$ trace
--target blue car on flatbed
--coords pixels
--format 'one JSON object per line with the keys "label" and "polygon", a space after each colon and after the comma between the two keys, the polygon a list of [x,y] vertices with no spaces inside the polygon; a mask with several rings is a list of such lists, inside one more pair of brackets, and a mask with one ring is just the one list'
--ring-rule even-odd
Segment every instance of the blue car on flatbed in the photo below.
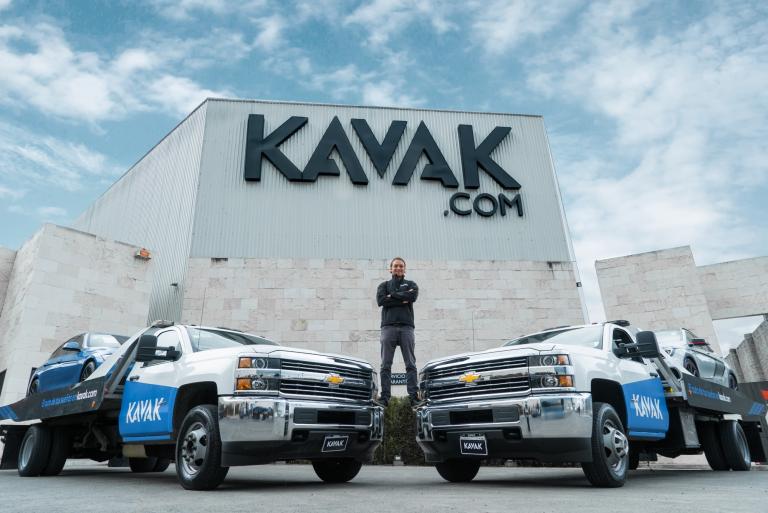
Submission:
{"label": "blue car on flatbed", "polygon": [[83,333],[72,338],[57,348],[46,362],[36,369],[31,378],[27,395],[54,390],[67,387],[82,381],[92,374],[101,363],[110,355],[115,352],[128,337],[120,335],[101,333]]}

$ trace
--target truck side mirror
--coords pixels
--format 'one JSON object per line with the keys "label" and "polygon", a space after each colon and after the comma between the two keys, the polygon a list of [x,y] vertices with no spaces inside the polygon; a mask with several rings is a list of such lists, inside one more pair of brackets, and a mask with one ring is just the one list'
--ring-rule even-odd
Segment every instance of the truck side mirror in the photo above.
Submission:
{"label": "truck side mirror", "polygon": [[657,358],[660,356],[660,352],[657,340],[655,334],[651,331],[641,331],[636,334],[637,344],[636,342],[637,353],[644,358]]}
{"label": "truck side mirror", "polygon": [[178,359],[181,353],[173,347],[157,347],[157,336],[149,334],[143,334],[139,339],[135,362],[149,362],[161,360],[168,361],[174,361]]}

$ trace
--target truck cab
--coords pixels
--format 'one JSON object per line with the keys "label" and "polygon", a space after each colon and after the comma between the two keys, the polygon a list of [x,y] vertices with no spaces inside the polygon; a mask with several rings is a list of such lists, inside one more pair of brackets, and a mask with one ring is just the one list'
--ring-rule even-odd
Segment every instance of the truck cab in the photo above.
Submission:
{"label": "truck cab", "polygon": [[17,421],[36,419],[43,421],[28,429],[19,445],[18,469],[22,476],[58,473],[67,458],[107,459],[116,456],[126,456],[134,473],[163,471],[174,460],[181,485],[189,489],[213,489],[223,481],[230,466],[260,464],[289,459],[310,459],[318,476],[326,482],[346,482],[355,477],[364,461],[370,460],[383,435],[383,409],[375,403],[377,377],[370,364],[360,359],[281,346],[261,337],[236,330],[159,322],[133,336],[88,379],[72,388],[55,393],[39,394],[3,408],[7,417]]}
{"label": "truck cab", "polygon": [[[666,368],[653,332],[637,332],[625,320],[591,325],[557,327],[515,339],[498,348],[429,361],[419,374],[419,392],[423,401],[417,410],[417,440],[428,462],[434,463],[439,473],[448,481],[469,481],[475,477],[482,459],[532,459],[545,462],[579,462],[592,485],[607,487],[622,486],[631,467],[637,467],[638,447],[667,451],[671,445],[678,453],[700,451],[695,421],[714,420],[685,410],[685,392]],[[673,426],[676,437],[669,437]]]}

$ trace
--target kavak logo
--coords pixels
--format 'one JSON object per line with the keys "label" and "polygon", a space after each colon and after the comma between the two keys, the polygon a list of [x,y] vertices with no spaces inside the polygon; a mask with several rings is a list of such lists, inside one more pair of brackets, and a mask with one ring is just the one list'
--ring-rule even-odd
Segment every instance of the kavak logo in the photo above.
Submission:
{"label": "kavak logo", "polygon": [[[280,146],[302,129],[309,121],[308,117],[292,116],[270,133],[265,134],[265,116],[260,114],[250,114],[247,123],[244,175],[245,181],[261,181],[263,159],[267,159],[290,182],[315,182],[320,175],[341,176],[340,169],[332,154],[336,152],[350,179],[355,185],[366,186],[369,180],[338,116],[333,118],[314,150],[305,168],[301,170],[281,151]],[[518,191],[522,186],[493,159],[492,153],[509,135],[511,128],[496,126],[481,143],[476,144],[473,126],[461,124],[457,127],[464,189],[473,190],[480,188],[479,173],[481,169],[505,190]],[[459,188],[459,182],[426,124],[421,120],[394,175],[392,185],[407,187],[422,156],[426,157],[428,163],[421,172],[420,179],[438,181],[447,189]],[[365,119],[351,119],[351,126],[380,177],[384,177],[407,126],[407,121],[392,121],[382,141],[378,140]],[[518,216],[523,217],[522,199],[519,193],[510,197],[502,192],[496,196],[486,193],[478,194],[473,200],[468,192],[456,192],[449,200],[449,211],[460,216],[470,216],[473,210],[482,217],[491,217],[498,212],[504,217],[509,209],[516,209]],[[450,214],[446,208],[444,215]]]}
{"label": "kavak logo", "polygon": [[631,402],[637,416],[662,420],[663,416],[660,399],[650,397],[638,394],[632,394]]}
{"label": "kavak logo", "polygon": [[128,424],[139,422],[149,422],[162,420],[161,418],[160,409],[164,402],[163,398],[157,398],[153,400],[152,399],[137,401],[133,401],[128,404],[125,421]]}

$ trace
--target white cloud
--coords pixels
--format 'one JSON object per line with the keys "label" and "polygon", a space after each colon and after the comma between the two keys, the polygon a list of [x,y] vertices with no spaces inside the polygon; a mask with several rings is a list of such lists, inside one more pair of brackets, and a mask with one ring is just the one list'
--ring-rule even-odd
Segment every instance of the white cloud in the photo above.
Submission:
{"label": "white cloud", "polygon": [[278,15],[272,15],[272,16],[256,19],[255,23],[261,32],[255,38],[254,44],[260,48],[267,51],[275,49],[283,43],[283,32],[286,24],[284,18]]}
{"label": "white cloud", "polygon": [[[5,193],[5,197],[20,198],[26,188],[43,185],[51,185],[69,191],[75,191],[83,188],[86,181],[95,178],[112,178],[119,175],[122,168],[113,163],[104,155],[79,144],[47,136],[42,136],[28,132],[20,128],[0,122],[0,177],[17,185],[14,189],[3,187],[16,193]],[[0,187],[0,196],[4,195]]]}
{"label": "white cloud", "polygon": [[360,6],[344,19],[344,25],[360,25],[368,34],[367,43],[374,48],[384,47],[396,36],[415,24],[425,22],[429,23],[432,30],[438,34],[442,34],[456,28],[456,24],[449,19],[453,11],[452,3],[436,0],[430,0],[415,2],[411,0],[375,0]]}
{"label": "white cloud", "polygon": [[187,114],[199,105],[205,99],[211,97],[231,97],[231,93],[200,88],[196,83],[188,79],[181,77],[169,75],[163,75],[150,83],[147,90],[147,97],[157,103],[165,105],[181,115]]}
{"label": "white cloud", "polygon": [[396,84],[389,81],[384,80],[380,81],[372,81],[364,84],[362,90],[362,103],[366,105],[387,106],[416,106],[424,104],[424,100],[412,96],[401,92],[403,88],[401,84]]}
{"label": "white cloud", "polygon": [[10,7],[11,3],[11,0],[0,0],[0,11],[4,10]]}
{"label": "white cloud", "polygon": [[22,198],[27,192],[21,189],[16,189],[4,186],[0,184],[0,198],[8,198],[13,200],[17,200]]}
{"label": "white cloud", "polygon": [[[228,96],[228,91],[215,91],[205,88],[188,78],[160,72],[161,68],[183,60],[198,61],[212,56],[199,48],[217,47],[195,40],[186,42],[185,53],[179,54],[175,45],[157,45],[157,50],[150,48],[130,48],[122,51],[114,58],[73,49],[60,28],[46,23],[41,23],[34,26],[0,26],[0,96],[5,103],[28,105],[44,113],[63,118],[94,123],[108,119],[120,118],[131,112],[146,110],[164,110],[174,115],[186,115],[190,110],[179,110],[195,105],[208,96]],[[173,91],[183,93],[182,98],[158,94],[157,87],[163,84],[174,85]],[[227,55],[238,55],[232,49],[238,46],[236,39],[221,38],[228,49]]]}
{"label": "white cloud", "polygon": [[494,1],[471,2],[470,11],[475,13],[472,25],[473,39],[491,54],[499,54],[515,49],[520,43],[529,38],[543,35],[553,29],[559,24],[581,4],[581,0],[542,1],[534,0],[517,0],[513,2],[506,0],[492,0]]}
{"label": "white cloud", "polygon": [[264,8],[267,3],[266,0],[242,0],[238,1],[222,0],[150,0],[153,7],[164,17],[177,21],[187,21],[194,17],[194,15],[207,16],[212,15],[221,16],[239,12],[252,12]]}
{"label": "white cloud", "polygon": [[[757,237],[741,207],[741,196],[750,188],[768,183],[768,166],[764,158],[768,112],[768,58],[768,21],[743,10],[722,9],[670,35],[642,35],[632,27],[633,11],[621,3],[596,4],[581,18],[581,27],[570,49],[531,56],[529,87],[544,94],[581,106],[615,128],[600,145],[586,139],[566,141],[581,147],[581,152],[568,148],[565,160],[559,159],[558,171],[568,207],[568,216],[593,318],[604,316],[594,277],[594,260],[675,246],[691,245],[698,264],[749,256]],[[558,155],[556,133],[553,138],[554,154]]]}
{"label": "white cloud", "polygon": [[36,210],[37,215],[43,220],[59,220],[67,216],[67,211],[63,208],[51,206],[46,206],[42,207],[38,207]]}

